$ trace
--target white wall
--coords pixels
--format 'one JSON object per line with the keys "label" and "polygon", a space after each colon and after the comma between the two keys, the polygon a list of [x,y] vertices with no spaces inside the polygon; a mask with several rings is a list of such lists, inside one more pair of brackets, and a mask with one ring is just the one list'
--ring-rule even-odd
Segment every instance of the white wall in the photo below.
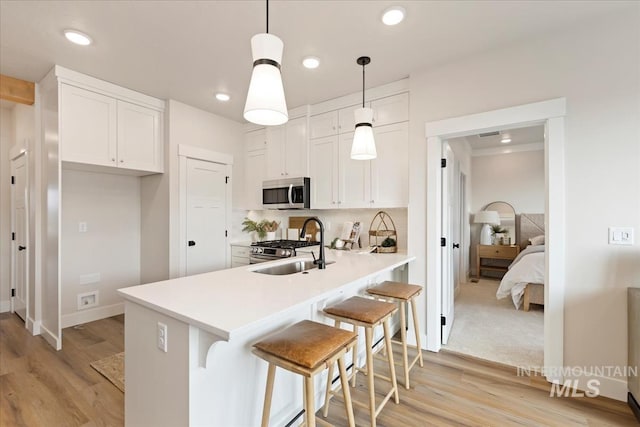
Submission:
{"label": "white wall", "polygon": [[471,208],[472,214],[482,209],[488,204],[495,201],[505,201],[513,206],[517,214],[524,213],[544,213],[545,186],[544,181],[544,151],[530,151],[515,153],[472,157],[473,178],[471,182],[472,199]]}
{"label": "white wall", "polygon": [[169,161],[169,186],[170,200],[169,232],[170,276],[176,278],[178,270],[179,255],[178,251],[179,227],[180,214],[179,209],[179,168],[178,145],[184,144],[226,154],[233,156],[234,161],[231,181],[232,189],[232,206],[239,208],[244,188],[243,148],[244,130],[242,124],[190,106],[173,100],[168,100],[168,131],[169,145],[168,149]]}
{"label": "white wall", "polygon": [[[113,310],[115,312],[123,312],[122,299],[116,295],[116,289],[140,284],[140,177],[69,170],[62,170],[62,213],[61,250],[62,265],[61,270],[61,311],[63,327],[83,322],[91,311]],[[95,308],[77,310],[77,294],[99,291],[99,306]],[[85,275],[99,274],[100,278],[96,283],[80,284]],[[87,232],[79,232],[79,222],[86,223]]]}
{"label": "white wall", "polygon": [[[436,238],[426,235],[423,219],[427,210],[424,193],[426,154],[424,122],[561,97],[567,98],[565,161],[566,197],[566,258],[564,348],[565,366],[626,365],[626,287],[640,282],[640,246],[608,246],[607,241],[607,226],[614,225],[635,227],[637,236],[640,231],[640,29],[638,23],[638,3],[631,12],[599,17],[597,21],[583,23],[555,34],[544,34],[538,39],[489,52],[423,73],[411,75],[410,144],[410,196],[409,223],[414,237],[408,248],[421,258],[426,256],[424,238]],[[626,385],[624,378],[604,378],[600,390],[619,398]],[[411,281],[424,282],[426,265],[423,258],[411,267]]]}
{"label": "white wall", "polygon": [[5,312],[10,310],[10,293],[11,285],[10,281],[11,261],[11,240],[5,237],[10,235],[11,231],[11,199],[9,150],[13,144],[14,127],[12,110],[8,108],[0,108],[0,221],[0,261],[0,312]]}

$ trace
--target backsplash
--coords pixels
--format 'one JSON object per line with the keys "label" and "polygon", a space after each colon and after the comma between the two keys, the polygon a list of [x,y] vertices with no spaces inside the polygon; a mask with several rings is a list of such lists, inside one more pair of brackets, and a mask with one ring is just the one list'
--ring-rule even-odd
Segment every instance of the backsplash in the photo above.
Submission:
{"label": "backsplash", "polygon": [[[374,217],[381,209],[341,209],[339,210],[257,210],[253,211],[237,210],[232,211],[232,224],[231,241],[247,241],[252,239],[251,234],[242,232],[242,222],[245,216],[257,221],[262,219],[275,220],[281,223],[276,235],[276,239],[287,238],[286,234],[290,216],[317,216],[323,223],[325,227],[325,244],[329,244],[334,238],[340,235],[344,222],[354,222],[359,221],[361,225],[361,242],[364,247],[369,246],[369,237],[368,232]],[[393,208],[391,209],[382,209],[391,216],[396,227],[398,240],[398,249],[407,249],[407,219],[408,213],[406,208]]]}

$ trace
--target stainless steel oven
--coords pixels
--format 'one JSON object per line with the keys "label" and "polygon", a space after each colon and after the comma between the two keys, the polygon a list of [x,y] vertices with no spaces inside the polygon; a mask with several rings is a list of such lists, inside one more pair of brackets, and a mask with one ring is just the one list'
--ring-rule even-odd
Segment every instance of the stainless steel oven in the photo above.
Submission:
{"label": "stainless steel oven", "polygon": [[296,256],[296,249],[311,246],[318,245],[318,242],[313,242],[289,240],[276,240],[274,241],[267,241],[252,243],[249,258],[250,264],[253,264]]}
{"label": "stainless steel oven", "polygon": [[292,178],[277,180],[268,180],[263,182],[262,200],[264,209],[310,209],[310,177],[301,177],[299,178]]}

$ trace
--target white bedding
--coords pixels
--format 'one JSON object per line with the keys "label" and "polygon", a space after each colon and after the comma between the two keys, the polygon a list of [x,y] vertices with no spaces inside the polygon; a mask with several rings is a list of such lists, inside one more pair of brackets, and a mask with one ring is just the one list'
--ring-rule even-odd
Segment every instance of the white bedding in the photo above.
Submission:
{"label": "white bedding", "polygon": [[545,252],[535,252],[533,253],[528,253],[512,264],[502,280],[496,294],[497,298],[501,299],[511,295],[515,308],[519,309],[524,291],[527,283],[544,283],[545,265]]}

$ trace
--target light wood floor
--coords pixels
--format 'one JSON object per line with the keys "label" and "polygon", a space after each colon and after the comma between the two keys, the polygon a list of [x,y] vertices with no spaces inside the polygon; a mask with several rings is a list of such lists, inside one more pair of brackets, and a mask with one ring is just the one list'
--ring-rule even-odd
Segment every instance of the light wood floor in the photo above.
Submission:
{"label": "light wood floor", "polygon": [[[438,354],[425,352],[425,368],[415,367],[411,374],[412,390],[400,389],[401,404],[388,403],[378,418],[379,426],[564,426],[638,426],[627,404],[604,398],[550,398],[548,384],[539,378],[517,377],[513,368],[443,352]],[[63,330],[63,350],[56,352],[40,337],[31,337],[15,314],[0,314],[0,426],[56,427],[61,426],[123,426],[124,394],[89,366],[90,362],[123,351],[123,315]],[[336,397],[332,401],[328,420],[337,426],[347,425],[340,399]],[[366,396],[365,377],[359,374],[358,385],[353,392],[354,398],[362,399]],[[355,406],[356,425],[368,425],[368,411]],[[379,390],[384,391],[384,384],[380,384]]]}

